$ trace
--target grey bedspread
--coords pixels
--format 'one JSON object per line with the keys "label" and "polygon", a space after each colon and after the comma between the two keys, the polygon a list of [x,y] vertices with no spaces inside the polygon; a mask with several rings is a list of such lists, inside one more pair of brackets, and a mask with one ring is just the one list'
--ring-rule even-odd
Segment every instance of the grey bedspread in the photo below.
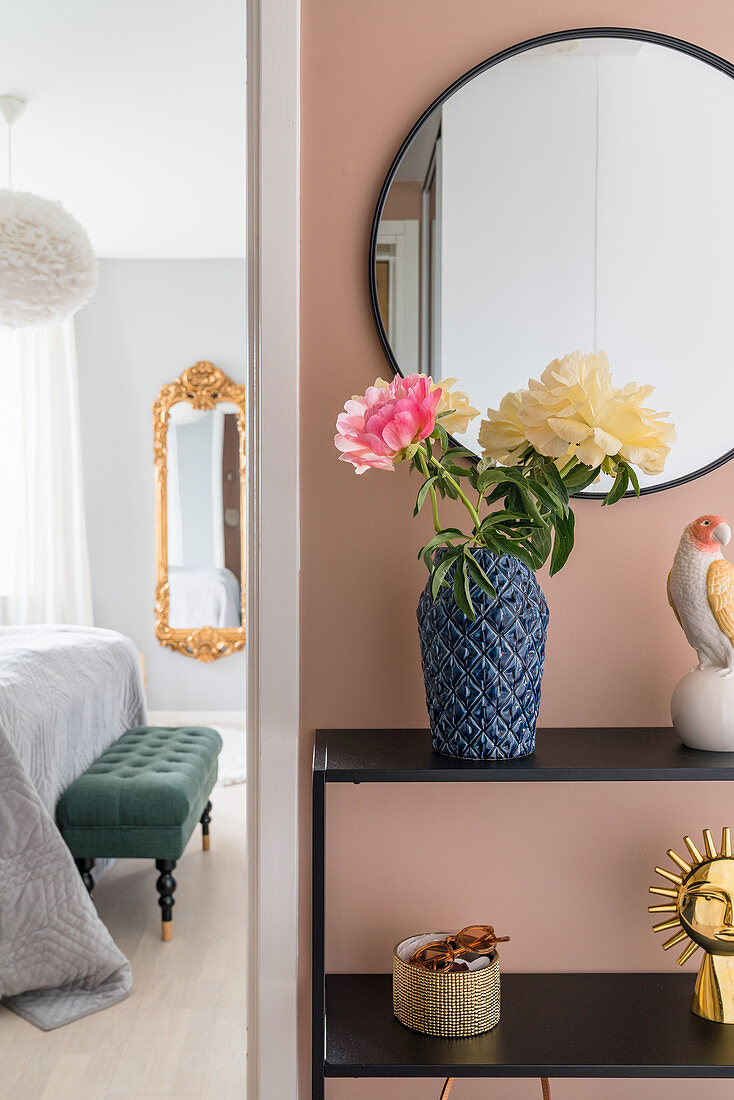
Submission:
{"label": "grey bedspread", "polygon": [[55,804],[63,790],[129,727],[146,723],[144,694],[138,654],[132,641],[111,630],[70,627],[0,628],[0,996],[6,1006],[46,1031],[118,1002],[128,994],[131,983],[130,967],[98,916],[54,821]]}

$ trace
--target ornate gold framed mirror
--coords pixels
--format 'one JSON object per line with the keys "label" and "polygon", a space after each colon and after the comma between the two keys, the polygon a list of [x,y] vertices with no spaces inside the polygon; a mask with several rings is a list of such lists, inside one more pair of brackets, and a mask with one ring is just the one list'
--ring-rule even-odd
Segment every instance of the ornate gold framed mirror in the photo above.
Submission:
{"label": "ornate gold framed mirror", "polygon": [[245,641],[245,389],[208,362],[198,362],[169,384],[163,385],[153,407],[156,508],[156,636],[162,645],[207,663],[243,648]]}

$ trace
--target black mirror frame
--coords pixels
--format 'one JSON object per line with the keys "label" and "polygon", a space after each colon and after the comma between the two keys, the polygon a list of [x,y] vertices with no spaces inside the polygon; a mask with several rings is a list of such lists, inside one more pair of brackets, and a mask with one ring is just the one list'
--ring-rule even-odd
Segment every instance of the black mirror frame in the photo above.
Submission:
{"label": "black mirror frame", "polygon": [[[734,65],[723,58],[689,42],[657,32],[630,28],[594,27],[572,29],[542,35],[526,40],[497,53],[467,71],[443,91],[425,110],[407,134],[392,162],[379,194],[371,227],[369,247],[369,283],[371,307],[380,343],[395,376],[404,376],[392,350],[381,316],[377,293],[376,270],[376,253],[378,232],[386,199],[399,167],[408,148],[420,129],[432,114],[457,91],[475,77],[506,60],[531,49],[558,42],[594,37],[599,38],[623,38],[652,43],[676,50],[705,63],[734,79]],[[642,488],[640,494],[645,495],[677,487],[708,474],[734,458],[734,447],[720,457],[690,473],[668,481]],[[576,499],[603,500],[605,493],[584,493],[576,495]],[[458,442],[451,437],[452,445],[459,446]]]}

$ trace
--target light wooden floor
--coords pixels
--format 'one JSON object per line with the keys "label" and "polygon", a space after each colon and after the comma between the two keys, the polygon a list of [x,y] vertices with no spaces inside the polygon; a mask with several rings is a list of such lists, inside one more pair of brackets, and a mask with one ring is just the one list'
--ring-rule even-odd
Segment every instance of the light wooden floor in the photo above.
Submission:
{"label": "light wooden floor", "polygon": [[199,827],[175,872],[177,883],[173,943],[161,943],[153,861],[118,861],[95,888],[95,901],[118,946],[131,959],[134,986],[126,1002],[46,1034],[0,1007],[0,1097],[4,1100],[169,1100],[243,1100],[245,1093],[245,843],[245,785],[214,790],[210,853],[202,852]]}

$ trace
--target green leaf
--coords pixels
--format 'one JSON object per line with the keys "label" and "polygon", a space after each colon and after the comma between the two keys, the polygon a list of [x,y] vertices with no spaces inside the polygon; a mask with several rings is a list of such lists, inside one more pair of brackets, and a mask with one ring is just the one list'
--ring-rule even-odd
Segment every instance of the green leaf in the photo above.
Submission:
{"label": "green leaf", "polygon": [[490,506],[506,497],[507,491],[507,487],[504,485],[498,485],[492,492],[488,493],[484,496],[484,501],[487,506]]}
{"label": "green leaf", "polygon": [[472,578],[481,589],[492,598],[496,598],[496,590],[486,573],[469,549],[465,546],[464,555],[469,573]]}
{"label": "green leaf", "polygon": [[457,561],[454,577],[453,588],[454,598],[457,605],[470,620],[475,621],[476,617],[469,591],[468,577],[466,567],[466,561],[462,555],[461,564]]}
{"label": "green leaf", "polygon": [[435,424],[435,433],[441,445],[441,455],[444,456],[449,448],[450,443],[449,436],[445,429],[438,423]]}
{"label": "green leaf", "polygon": [[507,538],[500,532],[493,532],[491,537],[496,546],[500,549],[500,552],[516,558],[533,571],[536,567],[533,557],[528,550],[522,543],[513,541]]}
{"label": "green leaf", "polygon": [[538,523],[544,523],[544,518],[537,504],[532,491],[527,485],[520,487],[520,491],[524,507],[528,514]]}
{"label": "green leaf", "polygon": [[[544,520],[534,498],[532,490],[529,485],[528,480],[522,473],[515,468],[511,468],[506,471],[507,479],[520,495],[521,503],[521,508],[529,514],[537,522],[542,523]],[[519,511],[521,509],[513,505],[512,510]]]}
{"label": "green leaf", "polygon": [[481,529],[488,527],[492,527],[504,524],[509,524],[518,529],[533,530],[536,526],[526,514],[513,512],[506,509],[501,509],[489,513],[482,522]]}
{"label": "green leaf", "polygon": [[434,568],[431,578],[430,589],[432,598],[434,602],[443,583],[449,583],[445,581],[446,575],[456,558],[462,554],[462,547],[453,547],[445,554]]}
{"label": "green leaf", "polygon": [[487,469],[480,473],[477,479],[477,485],[478,491],[483,491],[491,485],[505,482],[508,480],[506,476],[506,468],[495,468]]}
{"label": "green leaf", "polygon": [[541,527],[536,525],[533,529],[529,537],[529,550],[533,555],[536,562],[535,568],[538,569],[545,563],[551,552],[552,544],[552,535],[551,528],[545,526]]}
{"label": "green leaf", "polygon": [[553,549],[551,557],[550,573],[551,577],[563,568],[573,548],[574,540],[575,519],[573,512],[569,510],[568,515],[564,517],[556,516],[554,522],[554,532]]}
{"label": "green leaf", "polygon": [[639,499],[640,493],[640,486],[638,477],[636,472],[631,465],[627,464],[627,470],[635,492],[635,494]]}
{"label": "green leaf", "polygon": [[566,486],[554,461],[552,460],[547,460],[542,470],[543,475],[550,486],[565,506],[567,510],[569,501],[569,494]]}
{"label": "green leaf", "polygon": [[458,466],[450,462],[451,456],[451,452],[448,452],[446,458],[442,464],[442,469],[455,478],[469,477],[473,477],[473,471],[464,467]]}
{"label": "green leaf", "polygon": [[454,539],[461,539],[466,540],[468,536],[464,535],[458,528],[446,528],[435,534],[421,549],[418,554],[419,558],[431,552],[441,545],[447,544]]}
{"label": "green leaf", "polygon": [[611,505],[619,501],[626,491],[629,485],[629,474],[626,465],[620,465],[617,469],[616,477],[612,488],[602,503],[602,506]]}
{"label": "green leaf", "polygon": [[590,468],[583,465],[579,465],[572,470],[568,477],[564,478],[564,482],[570,495],[577,494],[594,482],[600,474],[600,467]]}
{"label": "green leaf", "polygon": [[507,502],[506,507],[511,511],[518,512],[524,512],[523,498],[518,487],[514,484],[510,484],[507,488],[506,497]]}
{"label": "green leaf", "polygon": [[414,509],[413,516],[416,517],[420,512],[431,488],[438,479],[438,475],[434,475],[426,480],[418,492]]}
{"label": "green leaf", "polygon": [[566,510],[566,505],[562,499],[552,490],[548,488],[535,478],[530,478],[528,483],[533,493],[553,512],[557,512],[564,514]]}

